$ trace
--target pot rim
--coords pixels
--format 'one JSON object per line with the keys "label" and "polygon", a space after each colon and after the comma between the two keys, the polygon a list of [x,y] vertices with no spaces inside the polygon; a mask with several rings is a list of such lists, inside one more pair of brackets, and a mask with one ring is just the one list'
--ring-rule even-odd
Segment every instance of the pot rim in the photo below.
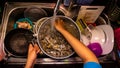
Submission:
{"label": "pot rim", "polygon": [[[63,57],[55,57],[50,55],[45,52],[41,46],[41,43],[40,45],[38,34],[37,37],[37,41],[39,45],[40,48],[43,52],[44,53],[48,56],[54,59],[64,59],[69,57],[72,56],[75,52],[73,50],[73,53],[67,56]],[[63,17],[68,19],[74,23],[77,28],[79,32],[79,38],[81,34],[81,32],[78,26],[75,21],[74,21],[70,18],[66,16],[58,15],[55,17]],[[52,18],[53,17],[50,17],[48,18],[44,21],[42,22],[38,29],[38,33],[39,32],[42,25],[48,20]],[[78,39],[81,40],[81,38]]]}

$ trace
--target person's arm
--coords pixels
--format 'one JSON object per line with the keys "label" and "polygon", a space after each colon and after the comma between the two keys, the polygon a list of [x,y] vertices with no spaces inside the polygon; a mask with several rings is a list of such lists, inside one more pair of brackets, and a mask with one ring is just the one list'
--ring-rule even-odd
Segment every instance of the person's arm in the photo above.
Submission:
{"label": "person's arm", "polygon": [[30,44],[29,47],[27,60],[25,67],[26,68],[33,68],[35,63],[35,61],[37,57],[37,55],[40,51],[40,50],[37,44],[34,45]]}
{"label": "person's arm", "polygon": [[84,63],[89,62],[94,62],[99,63],[97,58],[93,52],[87,47],[79,40],[77,39],[73,36],[67,31],[65,30],[63,26],[64,24],[65,23],[61,20],[59,19],[57,20],[56,20],[54,24],[55,24],[55,28],[62,34],[71,45],[77,54],[83,59]]}

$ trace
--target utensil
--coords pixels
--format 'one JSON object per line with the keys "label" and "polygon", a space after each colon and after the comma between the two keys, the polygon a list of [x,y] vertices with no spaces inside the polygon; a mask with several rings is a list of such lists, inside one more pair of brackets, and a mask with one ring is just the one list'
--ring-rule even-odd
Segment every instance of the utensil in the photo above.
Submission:
{"label": "utensil", "polygon": [[[79,20],[79,21],[82,27],[82,29],[83,29],[81,33],[85,35],[90,41],[91,39],[92,35],[91,32],[92,27],[91,29],[84,23],[82,19]],[[90,25],[89,24],[89,26],[90,26]]]}
{"label": "utensil", "polygon": [[24,11],[24,15],[27,19],[28,18],[33,22],[35,22],[41,18],[46,17],[48,16],[47,12],[43,9],[42,8],[34,7],[29,7]]}
{"label": "utensil", "polygon": [[[60,35],[62,34],[57,31],[58,30],[51,31],[51,23],[52,17],[48,17],[50,18],[47,18],[47,20],[43,21],[40,26],[38,30],[37,40],[39,45],[39,46],[43,52],[44,53],[48,56],[54,59],[64,59],[69,57],[73,55],[74,53],[74,51],[70,45],[67,41],[63,36],[64,35]],[[75,23],[71,18],[65,16],[61,16],[57,15],[56,18],[58,18],[62,19],[65,23],[65,25],[64,25],[66,30],[70,32],[73,36],[80,40],[80,31],[78,27]]]}
{"label": "utensil", "polygon": [[6,46],[4,46],[6,51],[11,55],[9,56],[23,57],[27,57],[28,47],[30,40],[34,39],[33,38],[33,32],[27,29],[19,28],[15,29],[14,29],[7,33],[4,40],[4,45]]}

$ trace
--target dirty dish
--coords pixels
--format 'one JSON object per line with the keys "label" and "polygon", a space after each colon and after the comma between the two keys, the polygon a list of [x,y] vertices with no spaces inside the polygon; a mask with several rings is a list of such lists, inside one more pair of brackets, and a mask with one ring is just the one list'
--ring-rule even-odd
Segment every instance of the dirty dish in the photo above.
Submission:
{"label": "dirty dish", "polygon": [[105,43],[101,45],[103,51],[102,54],[103,55],[109,54],[113,49],[114,43],[114,33],[113,28],[109,25],[99,25],[95,27],[102,29],[105,35]]}
{"label": "dirty dish", "polygon": [[[48,20],[43,21],[40,26],[38,30],[38,33],[37,40],[40,47],[43,52],[44,53],[48,56],[55,59],[63,59],[67,58],[71,56],[75,53],[71,46],[64,37],[64,36],[55,29],[53,29],[55,28],[51,29],[51,26],[53,22],[53,17],[49,17],[49,18],[46,19]],[[58,18],[62,19],[65,23],[64,25],[66,30],[67,30],[75,37],[80,40],[80,32],[78,27],[73,20],[65,16],[63,16],[57,15],[56,18]]]}
{"label": "dirty dish", "polygon": [[30,19],[31,21],[35,22],[41,18],[46,17],[47,17],[47,13],[44,9],[36,7],[31,7],[27,8],[24,12],[24,16]]}
{"label": "dirty dish", "polygon": [[30,41],[32,40],[33,36],[33,32],[27,29],[19,28],[15,29],[14,29],[7,33],[4,40],[4,47],[7,53],[8,52],[11,56],[22,57],[27,57],[28,47]]}

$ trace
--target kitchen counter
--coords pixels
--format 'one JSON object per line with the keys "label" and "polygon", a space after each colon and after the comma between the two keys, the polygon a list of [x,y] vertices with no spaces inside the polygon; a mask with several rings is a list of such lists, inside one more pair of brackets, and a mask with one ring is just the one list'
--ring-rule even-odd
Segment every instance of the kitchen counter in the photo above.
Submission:
{"label": "kitchen counter", "polygon": [[[40,67],[45,68],[49,68],[47,67],[53,68],[57,68],[55,67],[60,68],[62,67],[63,68],[82,68],[83,64],[82,60],[78,57],[74,58],[76,57],[72,58],[73,57],[61,60],[55,60],[48,57],[49,58],[37,58],[35,66],[35,68],[42,68]],[[15,67],[20,68],[24,68],[24,67],[26,63],[26,58],[22,59],[24,58],[16,58],[12,57],[14,58],[10,58],[6,61],[4,61],[0,62],[0,66],[4,68],[17,68]],[[101,64],[103,68],[120,68],[118,67],[117,66],[117,61],[116,63],[115,59],[116,61],[115,56],[112,55],[116,55],[114,54],[116,53],[112,52],[111,53],[105,56],[99,58],[100,64]]]}
{"label": "kitchen counter", "polygon": [[[52,68],[82,68],[83,66],[83,62],[79,62],[81,63],[68,64],[35,64],[35,67],[33,68],[49,68],[47,67]],[[0,67],[5,68],[24,68],[25,64],[2,64],[5,62],[1,62]],[[112,61],[106,61],[108,62],[100,63],[102,66],[102,68],[120,68],[118,67],[117,66],[116,62]]]}

